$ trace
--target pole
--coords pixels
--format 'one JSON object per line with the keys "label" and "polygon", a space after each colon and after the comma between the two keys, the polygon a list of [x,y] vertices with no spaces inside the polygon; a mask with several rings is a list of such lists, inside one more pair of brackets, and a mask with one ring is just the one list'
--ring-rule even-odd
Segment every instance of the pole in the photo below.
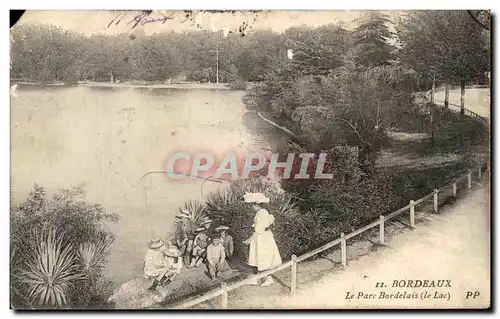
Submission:
{"label": "pole", "polygon": [[296,292],[297,282],[297,257],[296,255],[292,255],[292,263],[293,261],[291,268],[291,293],[293,296]]}
{"label": "pole", "polygon": [[227,284],[224,282],[222,282],[221,285],[221,287],[224,291],[221,296],[221,308],[223,309],[227,309],[228,307],[228,297]]}
{"label": "pole", "polygon": [[219,52],[218,41],[219,31],[217,31],[216,36],[216,83],[219,84]]}
{"label": "pole", "polygon": [[415,226],[415,211],[414,200],[410,200],[410,226],[413,227]]}
{"label": "pole", "polygon": [[346,249],[347,249],[346,241],[344,237],[344,233],[342,231],[341,236],[341,256],[342,264],[345,268],[347,265],[347,253]]}
{"label": "pole", "polygon": [[380,244],[384,244],[385,240],[384,238],[385,226],[384,224],[385,218],[383,215],[380,215],[380,225],[379,240]]}
{"label": "pole", "polygon": [[435,89],[436,80],[435,82],[435,76],[433,76],[432,86],[431,91],[431,98],[430,102],[433,103],[434,103]]}
{"label": "pole", "polygon": [[435,214],[436,213],[438,213],[438,193],[439,193],[438,189],[434,189],[434,201],[433,206]]}
{"label": "pole", "polygon": [[460,101],[460,111],[461,115],[464,115],[465,111],[465,88],[466,90],[465,83],[466,85],[465,80],[461,80],[460,85],[461,94]]}
{"label": "pole", "polygon": [[448,83],[446,83],[445,88],[445,107],[448,108],[449,106],[449,95],[450,87]]}
{"label": "pole", "polygon": [[468,189],[471,189],[472,185],[472,178],[471,171],[469,168],[467,176],[468,185]]}

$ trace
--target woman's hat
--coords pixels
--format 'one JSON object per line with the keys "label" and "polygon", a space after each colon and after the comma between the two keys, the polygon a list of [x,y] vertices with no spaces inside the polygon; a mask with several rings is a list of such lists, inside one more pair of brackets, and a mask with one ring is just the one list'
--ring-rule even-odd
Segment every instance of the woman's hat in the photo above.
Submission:
{"label": "woman's hat", "polygon": [[181,252],[175,247],[172,247],[168,249],[165,254],[170,257],[179,257],[181,256]]}
{"label": "woman's hat", "polygon": [[263,194],[261,193],[250,193],[246,192],[246,193],[244,196],[244,202],[249,203],[269,203],[270,201],[270,199]]}
{"label": "woman's hat", "polygon": [[201,227],[198,228],[194,231],[197,232],[202,232],[206,230],[205,228]]}
{"label": "woman's hat", "polygon": [[215,232],[216,231],[226,230],[230,228],[228,226],[220,225],[222,226],[217,226],[219,227],[215,228]]}
{"label": "woman's hat", "polygon": [[149,248],[154,249],[158,249],[164,246],[165,244],[162,240],[158,238],[153,238],[149,243]]}

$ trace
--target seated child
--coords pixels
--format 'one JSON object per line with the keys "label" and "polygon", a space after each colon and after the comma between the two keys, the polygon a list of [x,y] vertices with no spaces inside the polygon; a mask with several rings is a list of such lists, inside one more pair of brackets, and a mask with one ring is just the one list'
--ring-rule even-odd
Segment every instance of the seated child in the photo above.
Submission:
{"label": "seated child", "polygon": [[198,234],[195,237],[193,242],[192,257],[191,262],[188,268],[196,266],[196,267],[200,267],[201,264],[206,256],[206,249],[208,245],[208,241],[209,239],[206,233],[206,232],[205,228],[199,228],[195,230]]}
{"label": "seated child", "polygon": [[217,278],[222,272],[230,270],[230,268],[226,260],[225,249],[220,240],[220,237],[216,236],[213,236],[211,244],[207,248],[207,264],[208,270],[212,279]]}

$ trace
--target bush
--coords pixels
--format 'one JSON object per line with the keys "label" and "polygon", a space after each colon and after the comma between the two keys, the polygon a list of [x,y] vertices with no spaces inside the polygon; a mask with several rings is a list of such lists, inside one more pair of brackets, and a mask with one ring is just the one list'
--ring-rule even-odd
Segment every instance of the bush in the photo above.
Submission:
{"label": "bush", "polygon": [[235,242],[235,252],[245,259],[249,248],[241,243],[253,234],[252,226],[255,213],[250,205],[243,202],[244,192],[260,192],[271,198],[269,204],[262,204],[277,219],[272,229],[281,254],[285,260],[290,258],[292,254],[303,254],[337,237],[341,231],[351,231],[397,205],[397,198],[391,194],[390,181],[385,175],[366,176],[359,168],[357,152],[353,148],[339,146],[330,151],[329,162],[331,166],[328,171],[334,173],[333,180],[316,181],[312,180],[300,181],[289,180],[278,183],[259,176],[252,176],[248,179],[233,181],[228,187],[220,189],[210,194],[204,204],[204,209],[215,225],[223,224],[229,226]]}
{"label": "bush", "polygon": [[[104,299],[104,296],[98,296],[97,284],[103,281],[102,270],[109,254],[109,248],[115,237],[104,227],[104,222],[116,222],[118,218],[115,214],[106,213],[102,205],[92,204],[85,201],[85,191],[80,187],[58,191],[51,199],[47,199],[43,187],[35,185],[25,201],[11,208],[11,305],[16,308],[32,307],[35,303],[39,307],[91,307],[93,300]],[[43,282],[49,282],[54,281],[54,287],[44,286]]]}
{"label": "bush", "polygon": [[230,82],[230,87],[234,90],[246,90],[247,84],[246,86],[246,82],[243,79],[239,78],[236,79]]}
{"label": "bush", "polygon": [[460,161],[458,163],[436,167],[415,169],[402,169],[392,172],[392,189],[394,193],[400,200],[400,208],[408,204],[409,200],[415,200],[424,196],[430,193],[436,188],[438,188],[452,181],[453,178],[458,177],[466,173],[470,163]]}

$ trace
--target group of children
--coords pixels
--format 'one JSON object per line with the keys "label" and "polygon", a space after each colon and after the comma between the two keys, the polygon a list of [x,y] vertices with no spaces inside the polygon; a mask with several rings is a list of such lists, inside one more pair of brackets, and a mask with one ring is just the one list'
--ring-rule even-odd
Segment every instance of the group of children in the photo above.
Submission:
{"label": "group of children", "polygon": [[[196,229],[195,236],[190,238],[187,233],[185,224],[180,224],[173,244],[169,242],[167,246],[158,239],[151,241],[146,255],[144,271],[146,277],[155,279],[152,289],[158,284],[162,285],[170,283],[174,275],[179,274],[183,259],[188,268],[199,267],[205,261],[211,279],[217,278],[221,273],[231,270],[228,262],[233,257],[234,249],[233,238],[227,233],[228,227],[223,225],[219,226],[210,234],[207,233],[211,228],[211,220],[207,219],[202,226]],[[261,205],[269,203],[270,199],[261,193],[245,193],[244,202],[249,204],[255,212],[253,227],[254,231],[251,237],[242,243],[249,245],[248,259],[247,264],[253,267],[256,272],[261,272],[280,266],[282,261],[271,227],[276,219]],[[272,276],[266,276],[262,281],[256,281],[251,284],[263,286],[268,286],[274,283]]]}
{"label": "group of children", "polygon": [[144,261],[144,277],[148,279],[153,279],[152,286],[148,289],[154,291],[158,285],[163,286],[168,285],[175,276],[179,274],[182,268],[182,263],[181,252],[174,246],[167,242],[167,244],[157,237],[149,242]]}
{"label": "group of children", "polygon": [[232,258],[234,251],[234,244],[232,236],[227,233],[229,227],[222,225],[216,228],[213,233],[209,235],[210,224],[206,224],[205,227],[196,228],[196,234],[193,240],[189,240],[188,236],[184,236],[182,240],[177,239],[177,243],[185,259],[188,268],[195,267],[200,267],[205,260],[211,278],[214,279],[219,276],[222,272],[231,270],[228,261]]}
{"label": "group of children", "polygon": [[234,245],[232,237],[227,232],[229,227],[222,225],[214,229],[215,233],[209,237],[208,232],[209,226],[196,229],[196,235],[192,241],[186,236],[181,240],[177,239],[176,246],[169,241],[165,242],[158,238],[152,239],[149,243],[144,262],[144,277],[153,279],[153,283],[149,290],[155,290],[157,286],[167,286],[177,274],[179,274],[183,266],[183,259],[189,268],[194,267],[200,267],[205,260],[211,279],[217,278],[221,273],[231,270],[228,261],[233,255],[234,251]]}

